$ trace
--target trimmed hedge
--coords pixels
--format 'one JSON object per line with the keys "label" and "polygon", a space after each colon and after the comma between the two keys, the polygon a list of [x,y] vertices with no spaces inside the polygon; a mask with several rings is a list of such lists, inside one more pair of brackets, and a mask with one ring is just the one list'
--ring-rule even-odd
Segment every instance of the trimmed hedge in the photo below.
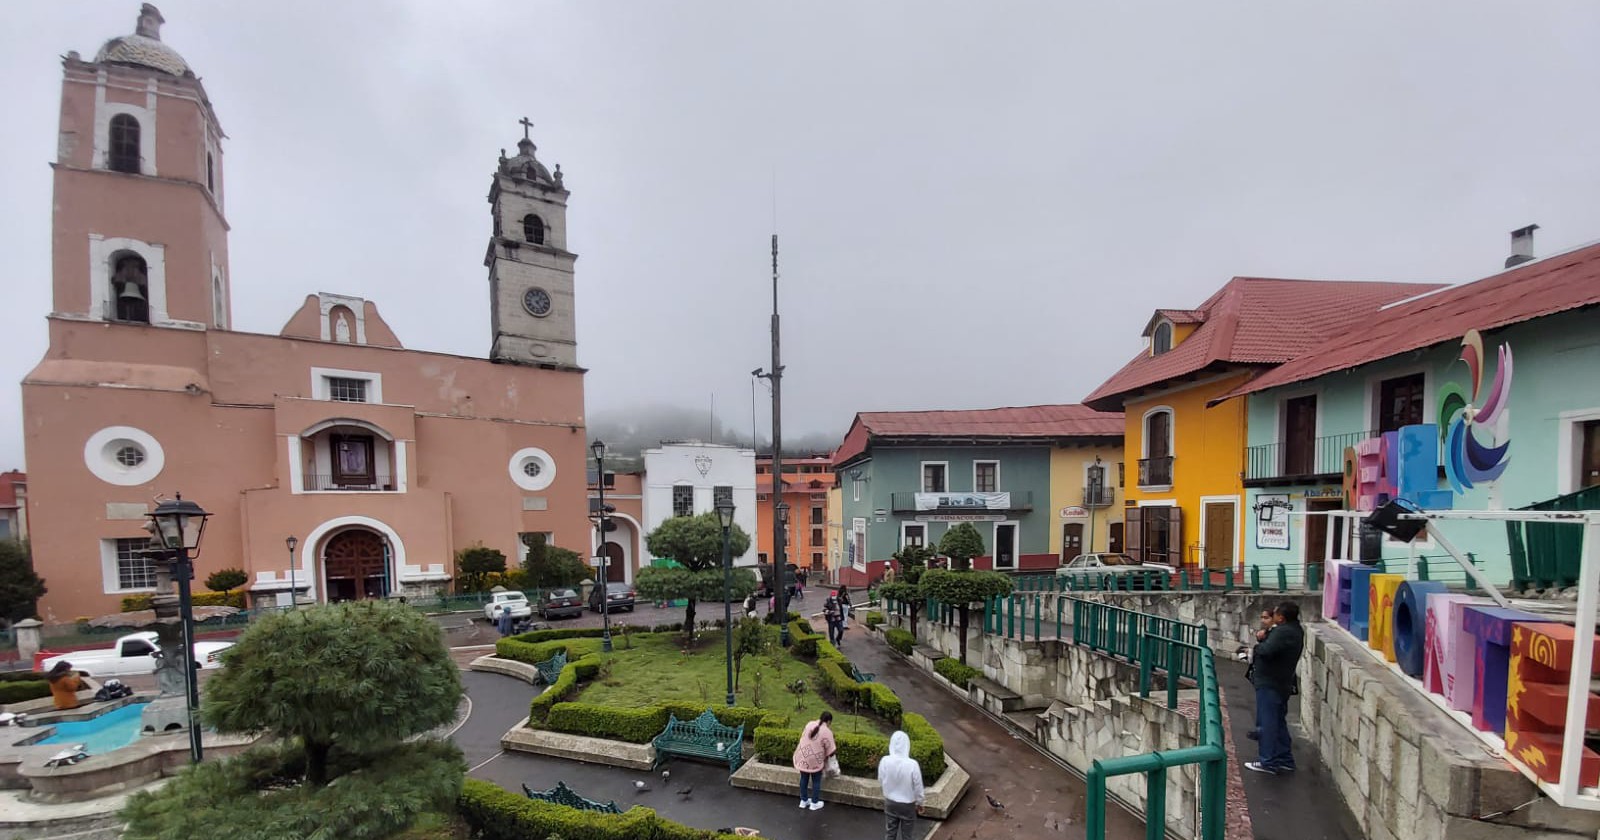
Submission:
{"label": "trimmed hedge", "polygon": [[886,622],[883,612],[874,611],[866,613],[864,619],[864,623],[869,627],[875,627]]}
{"label": "trimmed hedge", "polygon": [[[672,714],[681,720],[698,718],[707,707],[681,702],[663,702],[644,707],[627,709],[576,702],[563,702],[554,705],[541,726],[545,729],[636,743],[647,743],[662,732]],[[749,707],[711,707],[711,711],[724,726],[745,726],[745,736],[751,739],[757,726],[786,726],[790,717],[781,713]]]}
{"label": "trimmed hedge", "polygon": [[661,818],[651,809],[636,805],[620,815],[582,810],[528,798],[521,793],[513,793],[489,782],[467,778],[456,806],[458,813],[478,837],[488,840],[525,840],[558,836],[564,840],[724,840],[735,840],[734,836],[693,828]]}
{"label": "trimmed hedge", "polygon": [[846,705],[857,704],[870,709],[880,717],[897,726],[902,722],[903,704],[888,686],[875,682],[857,683],[845,670],[849,660],[818,659],[818,668],[822,675],[824,688],[834,699]]}
{"label": "trimmed hedge", "polygon": [[[238,590],[231,592],[209,592],[195,593],[191,596],[192,606],[230,606],[242,609],[246,609],[246,598],[244,590]],[[124,597],[121,601],[121,612],[129,612],[153,609],[151,593]]]}
{"label": "trimmed hedge", "polygon": [[910,656],[915,644],[915,636],[910,632],[900,628],[892,628],[885,631],[885,640],[890,647],[903,655]]}
{"label": "trimmed hedge", "polygon": [[951,656],[934,661],[934,670],[959,688],[967,689],[971,679],[981,676],[982,672],[978,669],[964,664]]}
{"label": "trimmed hedge", "polygon": [[[918,761],[925,781],[931,784],[939,778],[946,769],[942,739],[925,718],[914,713],[905,713],[900,726],[911,739],[911,756]],[[878,760],[888,753],[888,738],[878,735],[835,733],[841,771],[848,775],[875,778]],[[759,758],[768,763],[788,765],[802,735],[802,731],[763,726],[756,731],[755,746]]]}
{"label": "trimmed hedge", "polygon": [[42,680],[7,680],[0,682],[0,704],[18,703],[50,696],[49,682]]}

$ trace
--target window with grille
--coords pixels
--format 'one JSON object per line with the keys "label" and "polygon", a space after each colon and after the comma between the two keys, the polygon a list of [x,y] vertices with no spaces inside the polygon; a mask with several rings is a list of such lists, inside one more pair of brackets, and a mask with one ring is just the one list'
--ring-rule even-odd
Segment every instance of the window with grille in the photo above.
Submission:
{"label": "window with grille", "polygon": [[998,485],[998,462],[975,462],[974,467],[974,491],[986,493],[996,492]]}
{"label": "window with grille", "polygon": [[120,172],[137,174],[141,172],[140,137],[141,128],[137,119],[129,114],[119,114],[111,118],[109,129],[108,169]]}
{"label": "window with grille", "polygon": [[725,504],[728,505],[733,505],[733,488],[730,486],[715,486],[713,489],[713,504],[714,508]]}
{"label": "window with grille", "polygon": [[685,517],[692,516],[694,512],[694,487],[685,485],[680,485],[673,488],[672,504],[674,517]]}
{"label": "window with grille", "polygon": [[367,396],[368,381],[361,379],[357,379],[337,377],[328,377],[327,382],[329,399],[335,401],[363,403],[368,401]]}
{"label": "window with grille", "polygon": [[134,589],[150,589],[156,586],[156,574],[154,562],[143,553],[152,546],[151,541],[145,538],[120,538],[115,540],[118,587],[123,590]]}

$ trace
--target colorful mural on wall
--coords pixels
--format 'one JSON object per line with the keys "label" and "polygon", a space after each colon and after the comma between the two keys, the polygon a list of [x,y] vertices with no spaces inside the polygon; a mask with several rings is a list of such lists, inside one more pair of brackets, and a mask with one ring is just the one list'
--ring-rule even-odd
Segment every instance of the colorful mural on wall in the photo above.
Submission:
{"label": "colorful mural on wall", "polygon": [[[1492,382],[1484,388],[1485,373],[1483,339],[1476,329],[1464,335],[1459,359],[1467,366],[1471,389],[1470,399],[1458,383],[1446,383],[1441,389],[1439,403],[1440,428],[1444,429],[1445,475],[1458,495],[1478,484],[1497,480],[1509,464],[1510,441],[1504,431],[1513,372],[1513,356],[1509,344],[1502,344],[1497,350],[1497,365]],[[1480,432],[1491,439],[1487,444],[1479,439]]]}

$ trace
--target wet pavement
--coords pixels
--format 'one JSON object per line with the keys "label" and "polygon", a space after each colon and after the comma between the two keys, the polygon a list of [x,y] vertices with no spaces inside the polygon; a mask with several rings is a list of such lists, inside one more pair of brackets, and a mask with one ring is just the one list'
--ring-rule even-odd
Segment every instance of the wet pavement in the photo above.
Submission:
{"label": "wet pavement", "polygon": [[[926,716],[944,737],[946,752],[972,776],[972,783],[952,818],[944,822],[934,836],[956,840],[1031,840],[1035,838],[1084,838],[1085,786],[1082,780],[974,707],[960,699],[867,633],[859,624],[852,624],[842,644],[843,652],[863,670],[873,672],[900,697],[906,710]],[[1144,823],[1113,803],[1107,810],[1107,837],[1113,840],[1133,840],[1145,837]],[[984,797],[986,791],[1005,806],[1002,811],[991,808]]]}
{"label": "wet pavement", "polygon": [[[534,788],[547,788],[562,780],[582,796],[602,801],[613,800],[624,809],[636,804],[652,808],[665,818],[703,829],[745,826],[761,829],[761,836],[781,840],[850,840],[880,837],[884,831],[882,812],[831,803],[819,811],[800,810],[794,797],[736,788],[728,783],[728,768],[675,758],[666,765],[673,775],[664,785],[660,775],[517,752],[501,752],[498,738],[525,716],[535,688],[514,678],[468,671],[461,676],[472,701],[472,712],[453,738],[464,752],[472,776],[490,781],[517,792],[524,783]],[[634,781],[644,781],[650,790],[635,791]]]}
{"label": "wet pavement", "polygon": [[[1359,840],[1363,835],[1340,797],[1337,786],[1313,746],[1302,737],[1298,717],[1298,703],[1291,703],[1289,720],[1297,771],[1272,777],[1243,769],[1242,764],[1257,757],[1256,742],[1246,737],[1254,722],[1254,689],[1245,679],[1246,664],[1218,657],[1217,668],[1229,725],[1230,781],[1242,783],[1243,799],[1247,802],[1249,835],[1259,840]],[[1230,789],[1230,807],[1234,806],[1235,792]]]}

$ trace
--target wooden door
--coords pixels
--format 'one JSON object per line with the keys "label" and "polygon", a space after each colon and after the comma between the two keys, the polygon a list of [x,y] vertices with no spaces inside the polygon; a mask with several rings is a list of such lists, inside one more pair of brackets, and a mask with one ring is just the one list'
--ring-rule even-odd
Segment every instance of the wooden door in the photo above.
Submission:
{"label": "wooden door", "polygon": [[1062,560],[1066,562],[1083,553],[1083,543],[1084,525],[1080,523],[1069,523],[1063,525]]}
{"label": "wooden door", "polygon": [[[1320,515],[1307,515],[1305,521],[1303,555],[1303,562],[1307,564],[1323,562],[1327,553],[1328,517]],[[1314,513],[1320,511],[1337,510],[1342,507],[1338,501],[1328,500],[1312,500],[1307,503],[1307,513]]]}
{"label": "wooden door", "polygon": [[1600,486],[1600,421],[1586,421],[1582,428],[1582,461],[1578,484],[1580,489],[1596,486]]}
{"label": "wooden door", "polygon": [[1233,566],[1235,557],[1235,502],[1230,502],[1206,503],[1204,513],[1205,521],[1204,552],[1205,564],[1208,569],[1225,569]]}
{"label": "wooden door", "polygon": [[1016,565],[1016,549],[1015,544],[1016,524],[1005,523],[995,525],[994,568],[999,569],[1014,569]]}
{"label": "wooden door", "polygon": [[604,546],[604,552],[607,558],[606,565],[606,582],[624,582],[626,578],[626,563],[623,549],[618,543],[607,541]]}
{"label": "wooden door", "polygon": [[1165,411],[1161,411],[1149,416],[1146,423],[1146,436],[1147,458],[1152,460],[1164,458],[1170,456],[1170,430],[1171,414]]}
{"label": "wooden door", "polygon": [[1135,507],[1125,507],[1124,513],[1123,531],[1126,543],[1125,552],[1139,561],[1144,562],[1146,558],[1146,542],[1144,538],[1144,525],[1143,508]]}
{"label": "wooden door", "polygon": [[328,541],[324,554],[324,572],[330,599],[343,599],[380,598],[386,595],[385,547],[382,538],[374,532],[359,529],[340,532]]}
{"label": "wooden door", "polygon": [[1285,404],[1285,422],[1283,444],[1283,475],[1292,476],[1309,475],[1317,472],[1315,461],[1316,407],[1317,399],[1314,394],[1288,400]]}
{"label": "wooden door", "polygon": [[1107,551],[1111,553],[1119,553],[1123,552],[1124,531],[1124,523],[1111,523],[1108,528],[1108,546]]}

